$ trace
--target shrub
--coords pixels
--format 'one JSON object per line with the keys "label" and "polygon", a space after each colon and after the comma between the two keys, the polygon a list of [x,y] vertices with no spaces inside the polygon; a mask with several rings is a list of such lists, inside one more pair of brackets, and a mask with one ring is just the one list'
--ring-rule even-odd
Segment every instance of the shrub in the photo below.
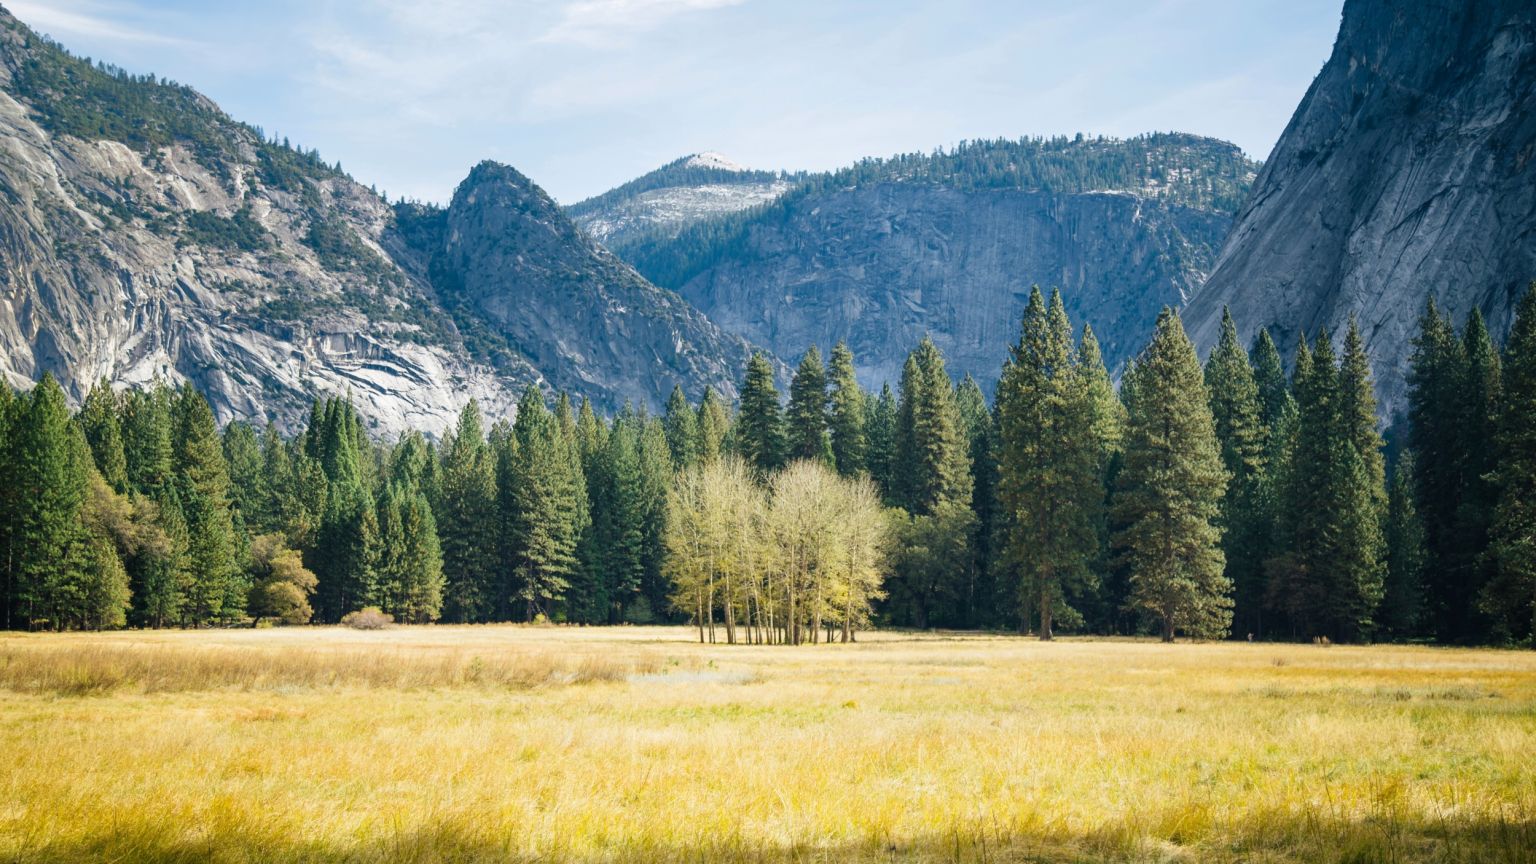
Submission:
{"label": "shrub", "polygon": [[342,624],[353,629],[364,630],[378,630],[383,629],[393,624],[393,616],[380,610],[379,608],[370,606],[346,614],[341,620]]}

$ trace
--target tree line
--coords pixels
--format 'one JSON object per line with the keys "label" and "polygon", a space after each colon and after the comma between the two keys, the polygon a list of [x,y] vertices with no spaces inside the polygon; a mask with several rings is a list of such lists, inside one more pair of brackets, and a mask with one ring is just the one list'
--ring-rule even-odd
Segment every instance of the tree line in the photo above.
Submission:
{"label": "tree line", "polygon": [[513,419],[489,423],[472,401],[440,442],[415,433],[376,443],[348,399],[317,401],[303,430],[290,436],[235,421],[219,431],[206,401],[191,386],[91,391],[75,414],[50,376],[24,394],[0,386],[0,482],[15,492],[0,503],[6,628],[203,626],[267,620],[331,622],[370,606],[408,622],[546,620],[588,624],[692,620],[702,640],[767,643],[850,640],[867,625],[1017,629],[1050,639],[1059,631],[1342,641],[1398,639],[1510,643],[1530,641],[1536,604],[1536,421],[1536,292],[1527,295],[1502,353],[1475,313],[1460,331],[1431,302],[1422,316],[1411,373],[1409,407],[1389,467],[1368,356],[1353,320],[1338,343],[1325,330],[1301,340],[1289,371],[1267,331],[1245,350],[1229,314],[1204,365],[1172,309],[1161,314],[1150,342],[1114,385],[1090,327],[1074,328],[1057,293],[1032,292],[991,404],[975,380],[953,381],[937,346],[926,338],[909,354],[896,390],[864,391],[847,346],[805,352],[783,400],[767,357],[750,359],[735,410],[708,388],[694,404],[677,388],[660,417],[632,407],[603,419],[586,403],[527,389]]}

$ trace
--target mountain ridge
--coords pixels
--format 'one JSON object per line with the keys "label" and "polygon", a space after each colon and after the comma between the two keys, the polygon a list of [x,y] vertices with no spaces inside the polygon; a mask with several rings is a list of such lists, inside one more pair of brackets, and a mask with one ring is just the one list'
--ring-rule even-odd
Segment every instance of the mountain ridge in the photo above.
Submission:
{"label": "mountain ridge", "polygon": [[1112,366],[1140,347],[1162,305],[1182,305],[1200,284],[1258,167],[1232,144],[1198,136],[1166,133],[1126,139],[1066,137],[966,142],[952,149],[875,159],[807,178],[769,202],[687,226],[674,234],[632,238],[614,249],[655,283],[676,290],[721,325],[786,357],[846,338],[857,355],[862,381],[875,387],[898,379],[905,347],[932,334],[958,374],[971,374],[990,389],[1016,333],[1030,285],[1062,286],[1075,321],[1093,323]]}
{"label": "mountain ridge", "polygon": [[[540,189],[500,199],[508,207],[539,201],[539,209],[477,216],[496,225],[504,269],[472,274],[474,302],[444,303],[449,287],[433,281],[453,272],[432,266],[439,249],[421,247],[423,215],[390,204],[314,154],[268,140],[257,128],[235,121],[192,88],[79,60],[0,9],[0,135],[10,143],[0,161],[0,340],[0,374],[20,387],[51,371],[75,401],[100,377],[125,385],[157,378],[192,381],[207,393],[219,418],[299,424],[313,398],[350,392],[381,433],[443,429],[472,396],[493,414],[508,416],[525,385],[576,390],[610,411],[631,400],[659,408],[675,382],[694,392],[709,384],[730,395],[749,348],[696,313],[682,314],[676,301],[597,247],[578,241],[543,250],[542,266],[651,297],[647,304],[602,307],[610,322],[582,316],[567,291],[522,270],[516,247],[537,241],[553,225],[573,239],[582,236]],[[587,375],[577,345],[550,336],[563,322],[581,319],[595,337],[625,332],[627,340],[608,339],[611,368]],[[491,316],[486,309],[495,295],[515,296],[538,320]]]}

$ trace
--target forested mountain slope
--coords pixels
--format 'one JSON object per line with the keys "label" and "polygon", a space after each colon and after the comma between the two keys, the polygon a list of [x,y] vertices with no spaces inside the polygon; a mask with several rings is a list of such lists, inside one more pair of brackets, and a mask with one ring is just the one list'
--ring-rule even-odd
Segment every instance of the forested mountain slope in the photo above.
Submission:
{"label": "forested mountain slope", "polygon": [[567,213],[592,236],[617,253],[631,245],[661,238],[671,238],[695,223],[767,203],[792,188],[803,176],[747,169],[715,153],[699,153],[679,159],[602,194],[567,207]]}
{"label": "forested mountain slope", "polygon": [[1062,287],[1070,313],[1096,328],[1112,368],[1143,343],[1162,305],[1180,305],[1201,283],[1258,167],[1231,144],[1187,135],[1152,135],[1128,140],[1080,137],[967,143],[951,151],[866,161],[837,172],[809,177],[771,203],[740,213],[702,221],[672,237],[658,236],[622,245],[620,253],[652,281],[678,291],[719,324],[786,357],[845,338],[855,353],[866,386],[897,379],[905,347],[930,334],[951,360],[951,368],[989,384],[996,379],[1032,284]]}
{"label": "forested mountain slope", "polygon": [[1393,415],[1404,405],[1406,367],[1419,314],[1430,295],[1460,323],[1474,309],[1481,310],[1496,337],[1508,332],[1519,295],[1536,275],[1536,5],[1520,0],[1399,4],[1380,0],[1347,0],[1334,52],[1306,95],[1261,173],[1211,276],[1184,313],[1192,334],[1207,349],[1217,338],[1222,307],[1229,306],[1247,339],[1260,327],[1270,327],[1289,361],[1302,329],[1340,331],[1352,313],[1359,316],[1369,350],[1377,363],[1384,410]]}

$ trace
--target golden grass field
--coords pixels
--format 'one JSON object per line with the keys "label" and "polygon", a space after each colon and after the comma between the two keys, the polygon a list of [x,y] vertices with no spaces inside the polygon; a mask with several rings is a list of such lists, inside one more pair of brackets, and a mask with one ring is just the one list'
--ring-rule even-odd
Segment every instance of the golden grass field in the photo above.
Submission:
{"label": "golden grass field", "polygon": [[866,634],[858,645],[783,647],[699,646],[684,628],[433,627],[360,632],[331,628],[0,636],[0,861],[891,861],[1536,862],[1536,653],[1452,649],[1058,640],[968,635]]}

